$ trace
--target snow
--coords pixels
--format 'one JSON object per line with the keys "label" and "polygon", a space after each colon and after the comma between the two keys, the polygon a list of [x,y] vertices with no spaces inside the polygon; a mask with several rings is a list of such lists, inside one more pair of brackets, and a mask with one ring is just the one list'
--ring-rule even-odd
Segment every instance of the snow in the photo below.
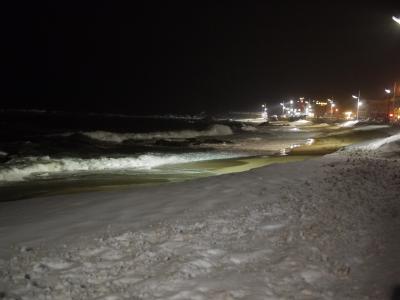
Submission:
{"label": "snow", "polygon": [[386,138],[376,139],[358,144],[349,146],[347,147],[348,149],[369,150],[376,150],[380,148],[385,145],[393,143],[400,141],[400,134],[396,134]]}
{"label": "snow", "polygon": [[65,195],[0,203],[0,290],[3,299],[388,299],[400,276],[400,221],[399,214],[400,160],[398,156],[382,156],[378,150],[389,145],[393,151],[399,150],[400,133],[391,137],[365,143],[363,150],[353,147],[319,158],[301,162],[273,165],[241,173],[229,174],[182,183],[120,191]]}

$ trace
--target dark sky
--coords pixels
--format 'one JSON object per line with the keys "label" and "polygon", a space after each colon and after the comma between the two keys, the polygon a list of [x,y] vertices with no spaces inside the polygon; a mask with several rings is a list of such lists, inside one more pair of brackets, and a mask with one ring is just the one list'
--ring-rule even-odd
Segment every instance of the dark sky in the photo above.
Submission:
{"label": "dark sky", "polygon": [[2,7],[1,103],[2,107],[141,113],[191,113],[227,110],[258,110],[261,103],[276,103],[292,97],[332,97],[344,103],[360,88],[363,96],[371,98],[382,97],[384,88],[391,85],[396,78],[400,78],[400,26],[391,20],[392,15],[400,15],[400,3],[384,1],[367,2],[335,1],[264,1],[260,2],[244,1],[239,5],[226,2],[187,1],[183,2],[166,1],[162,4],[155,1],[135,2],[99,1],[52,1],[40,4],[35,1],[13,2]]}

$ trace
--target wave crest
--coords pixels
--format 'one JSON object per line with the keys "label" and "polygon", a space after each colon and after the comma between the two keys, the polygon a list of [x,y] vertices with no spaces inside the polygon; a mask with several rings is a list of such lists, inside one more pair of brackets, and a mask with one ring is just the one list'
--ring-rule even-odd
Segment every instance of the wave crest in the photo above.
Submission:
{"label": "wave crest", "polygon": [[71,172],[127,170],[132,170],[149,169],[163,165],[185,163],[190,162],[219,159],[224,159],[241,156],[237,154],[225,153],[203,153],[167,154],[146,154],[135,157],[125,157],[117,158],[103,157],[90,159],[74,158],[50,158],[49,156],[37,157],[27,157],[20,159],[15,159],[8,162],[6,166],[0,169],[0,182],[9,182],[22,181],[37,176],[44,177],[56,174]]}
{"label": "wave crest", "polygon": [[[192,130],[170,131],[159,132],[141,133],[120,133],[104,131],[79,132],[83,135],[92,139],[101,141],[106,142],[118,143],[122,143],[129,140],[144,140],[167,139],[183,139],[194,138],[204,136],[219,136],[232,135],[233,133],[232,129],[226,125],[216,124],[205,130]],[[73,135],[73,133],[66,133],[62,136],[68,136]]]}

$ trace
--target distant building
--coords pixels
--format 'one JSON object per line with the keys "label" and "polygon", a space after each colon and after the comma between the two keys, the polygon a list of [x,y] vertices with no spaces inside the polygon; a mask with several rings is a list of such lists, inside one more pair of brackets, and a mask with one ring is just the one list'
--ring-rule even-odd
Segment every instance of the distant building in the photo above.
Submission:
{"label": "distant building", "polygon": [[379,99],[369,99],[363,100],[363,104],[359,110],[359,115],[361,119],[369,119],[381,121],[392,122],[400,122],[400,82],[396,82],[393,89],[385,98]]}
{"label": "distant building", "polygon": [[325,117],[329,114],[328,103],[327,101],[321,101],[317,100],[316,102],[315,100],[314,111],[314,117],[317,118],[321,118]]}
{"label": "distant building", "polygon": [[392,122],[400,122],[400,80],[398,80],[394,85],[392,99],[392,108],[393,108],[389,115],[391,123]]}
{"label": "distant building", "polygon": [[391,103],[390,99],[386,98],[388,99],[366,99],[368,100],[363,99],[363,103],[361,107],[360,105],[359,112],[359,118],[362,119],[368,119],[380,121],[388,121],[390,112],[391,110]]}

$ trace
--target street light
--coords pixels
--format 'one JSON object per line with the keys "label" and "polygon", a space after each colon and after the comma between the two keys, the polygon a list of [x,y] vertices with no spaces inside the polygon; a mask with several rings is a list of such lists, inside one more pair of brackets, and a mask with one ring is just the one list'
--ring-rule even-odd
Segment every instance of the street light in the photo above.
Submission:
{"label": "street light", "polygon": [[267,108],[266,104],[263,104],[261,105],[262,109],[262,118],[267,119],[268,117]]}
{"label": "street light", "polygon": [[282,107],[282,115],[285,115],[285,107],[284,103],[280,103],[280,104]]}
{"label": "street light", "polygon": [[333,116],[333,109],[335,106],[335,104],[333,100],[331,99],[327,99],[330,104],[330,109],[331,119]]}
{"label": "street light", "polygon": [[394,16],[392,18],[396,23],[400,24],[400,18],[398,18]]}
{"label": "street light", "polygon": [[351,96],[355,99],[357,99],[357,107],[356,116],[356,120],[360,119],[359,118],[359,107],[361,106],[360,99],[360,92],[359,90],[358,97],[354,95]]}
{"label": "street light", "polygon": [[294,114],[293,103],[295,102],[292,100],[290,100],[290,115],[293,116]]}
{"label": "street light", "polygon": [[394,108],[395,110],[396,104],[395,106],[396,98],[397,82],[394,82],[393,89],[394,90],[389,89],[385,89],[385,91],[389,96],[391,93],[391,97],[388,100],[388,116],[392,115],[393,113]]}

